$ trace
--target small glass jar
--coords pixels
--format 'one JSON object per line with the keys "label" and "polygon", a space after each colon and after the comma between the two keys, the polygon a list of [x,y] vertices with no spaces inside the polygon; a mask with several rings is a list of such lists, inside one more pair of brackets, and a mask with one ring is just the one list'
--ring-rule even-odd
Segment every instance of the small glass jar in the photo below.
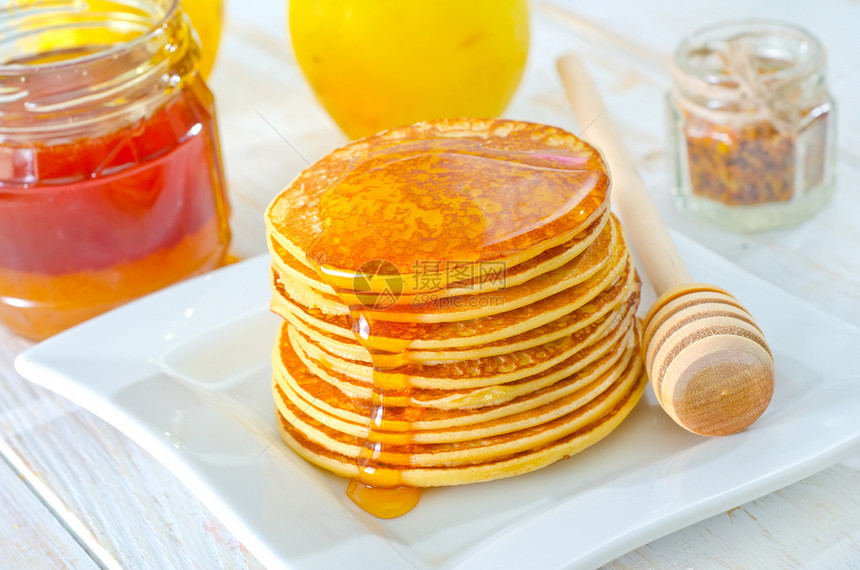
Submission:
{"label": "small glass jar", "polygon": [[806,31],[773,21],[723,23],[698,31],[682,41],[675,53],[672,90],[668,96],[671,141],[673,145],[676,205],[680,211],[723,228],[738,231],[753,231],[799,223],[823,207],[833,195],[835,158],[835,106],[825,82],[825,56],[821,44]]}
{"label": "small glass jar", "polygon": [[5,32],[0,40],[0,321],[16,333],[39,340],[122,303],[222,264],[230,238],[228,215],[213,98],[197,71],[200,52],[177,0],[133,0],[119,1],[51,0],[0,9],[0,25]]}

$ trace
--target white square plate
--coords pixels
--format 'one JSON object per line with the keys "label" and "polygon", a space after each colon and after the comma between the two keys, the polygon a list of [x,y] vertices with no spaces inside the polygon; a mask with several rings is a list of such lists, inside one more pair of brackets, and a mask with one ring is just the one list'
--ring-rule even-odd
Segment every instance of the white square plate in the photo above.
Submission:
{"label": "white square plate", "polygon": [[382,567],[459,568],[589,567],[599,565],[659,537],[787,485],[832,464],[860,440],[860,367],[852,356],[860,345],[859,330],[748,274],[691,241],[676,235],[675,239],[694,279],[724,286],[745,304],[765,332],[777,362],[777,387],[770,407],[748,431],[728,437],[711,439],[692,435],[671,422],[648,393],[628,419],[608,438],[572,458],[530,474],[506,480],[426,491],[416,509],[401,518],[383,521],[361,512],[344,494],[346,482],[302,461],[282,443],[276,431],[270,387],[270,352],[279,319],[268,312],[269,289],[268,258],[264,255],[161,291],[45,341],[19,356],[16,365],[22,375],[94,412],[132,438],[170,468],[264,564],[271,568],[363,567],[367,561]]}

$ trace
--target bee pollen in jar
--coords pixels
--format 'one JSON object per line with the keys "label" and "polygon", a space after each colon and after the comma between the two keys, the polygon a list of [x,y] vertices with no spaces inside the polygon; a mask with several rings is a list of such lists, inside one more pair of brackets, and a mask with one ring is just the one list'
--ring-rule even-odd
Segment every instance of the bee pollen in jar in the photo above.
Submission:
{"label": "bee pollen in jar", "polygon": [[679,210],[729,230],[751,231],[795,224],[811,216],[830,200],[834,188],[835,106],[824,81],[825,59],[822,45],[806,31],[780,23],[766,22],[722,23],[692,34],[677,47],[673,69],[673,88],[668,98],[671,136],[674,147],[675,195]]}

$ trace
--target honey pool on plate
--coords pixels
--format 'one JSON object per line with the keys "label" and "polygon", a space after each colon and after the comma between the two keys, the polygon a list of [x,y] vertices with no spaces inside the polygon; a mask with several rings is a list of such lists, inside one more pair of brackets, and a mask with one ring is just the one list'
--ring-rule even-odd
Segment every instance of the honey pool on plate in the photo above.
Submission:
{"label": "honey pool on plate", "polygon": [[347,494],[366,511],[384,518],[402,515],[418,502],[420,488],[478,482],[522,474],[570,456],[604,437],[625,418],[641,396],[645,380],[639,352],[639,282],[619,224],[609,211],[609,181],[603,161],[593,148],[561,129],[516,121],[463,119],[427,122],[387,131],[340,148],[306,170],[270,204],[265,216],[272,261],[272,309],[284,319],[273,349],[273,391],[280,430],[287,444],[310,462],[350,479]]}

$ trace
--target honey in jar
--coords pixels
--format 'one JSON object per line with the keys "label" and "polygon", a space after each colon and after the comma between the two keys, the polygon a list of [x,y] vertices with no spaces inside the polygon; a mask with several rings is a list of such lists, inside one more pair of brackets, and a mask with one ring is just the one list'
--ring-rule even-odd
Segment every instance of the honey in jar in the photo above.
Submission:
{"label": "honey in jar", "polygon": [[229,242],[228,214],[213,98],[198,72],[199,49],[176,0],[152,0],[145,2],[100,2],[98,10],[89,2],[29,4],[0,11],[0,20],[17,32],[0,41],[0,257],[0,321],[15,332],[33,339],[42,339],[129,300],[220,265]]}

